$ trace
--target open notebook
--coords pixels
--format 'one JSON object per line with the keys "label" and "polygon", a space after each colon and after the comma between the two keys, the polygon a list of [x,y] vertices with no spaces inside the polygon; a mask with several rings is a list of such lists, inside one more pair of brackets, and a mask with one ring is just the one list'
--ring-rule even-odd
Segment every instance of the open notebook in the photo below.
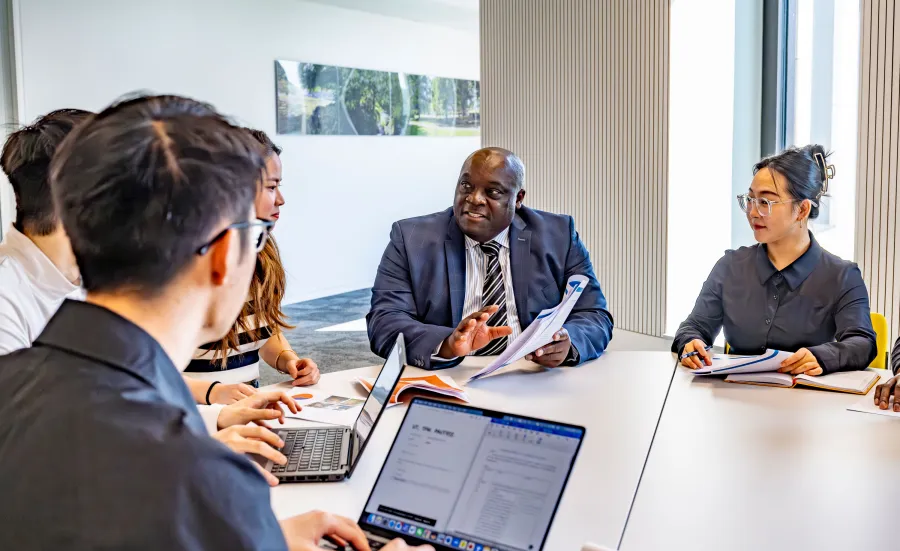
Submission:
{"label": "open notebook", "polygon": [[871,370],[839,372],[820,376],[810,376],[803,374],[795,376],[786,373],[768,372],[733,374],[726,377],[725,381],[731,383],[784,387],[805,386],[840,392],[863,395],[867,394],[881,377]]}
{"label": "open notebook", "polygon": [[[467,394],[450,376],[430,374],[426,376],[404,377],[400,379],[388,403],[388,407],[397,405],[401,402],[400,395],[407,391],[423,391],[455,398],[465,402],[470,402]],[[357,377],[356,381],[370,391],[375,379],[369,378]]]}

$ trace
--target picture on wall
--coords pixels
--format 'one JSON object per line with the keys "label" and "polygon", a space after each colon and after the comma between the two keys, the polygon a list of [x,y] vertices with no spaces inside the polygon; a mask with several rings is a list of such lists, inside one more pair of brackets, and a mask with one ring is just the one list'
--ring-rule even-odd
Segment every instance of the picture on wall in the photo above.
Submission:
{"label": "picture on wall", "polygon": [[277,60],[275,66],[277,105],[277,134],[341,135],[480,136],[480,88],[479,81],[350,68],[291,61]]}

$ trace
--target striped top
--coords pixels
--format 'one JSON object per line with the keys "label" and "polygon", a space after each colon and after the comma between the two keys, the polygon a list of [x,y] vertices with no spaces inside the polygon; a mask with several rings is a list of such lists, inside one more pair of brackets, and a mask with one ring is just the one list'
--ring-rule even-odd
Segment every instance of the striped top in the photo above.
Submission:
{"label": "striped top", "polygon": [[[227,359],[223,367],[221,355],[216,355],[221,341],[204,344],[197,349],[192,360],[184,372],[186,376],[197,379],[209,381],[219,381],[224,384],[246,383],[259,379],[259,351],[271,336],[271,330],[266,324],[255,331],[255,335],[248,332],[243,332],[238,335],[238,346],[236,350],[228,350]],[[256,327],[256,315],[251,315],[248,319],[248,327]]]}
{"label": "striped top", "polygon": [[[466,288],[463,314],[464,318],[483,308],[482,302],[484,281],[486,277],[487,263],[486,256],[482,250],[479,243],[468,236],[464,236],[466,249]],[[509,227],[492,240],[500,245],[499,260],[501,268],[505,290],[508,324],[512,331],[508,342],[515,340],[521,332],[515,300],[511,270],[509,239]]]}

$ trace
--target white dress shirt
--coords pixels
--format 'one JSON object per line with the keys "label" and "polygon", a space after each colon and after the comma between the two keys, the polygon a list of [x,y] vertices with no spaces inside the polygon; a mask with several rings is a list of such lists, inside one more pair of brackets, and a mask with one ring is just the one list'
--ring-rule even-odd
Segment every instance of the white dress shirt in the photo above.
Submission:
{"label": "white dress shirt", "polygon": [[222,410],[225,406],[221,404],[216,404],[208,405],[198,404],[198,410],[209,433],[211,435],[218,431],[218,417]]}
{"label": "white dress shirt", "polygon": [[[465,300],[462,317],[463,319],[483,308],[482,302],[484,282],[486,278],[487,262],[486,256],[478,242],[464,235],[466,248],[466,285]],[[500,245],[499,261],[503,277],[507,311],[507,325],[513,330],[509,338],[511,343],[521,332],[517,313],[510,262],[509,234],[509,227],[492,240]]]}
{"label": "white dress shirt", "polygon": [[43,252],[26,236],[13,227],[9,227],[0,246],[0,355],[24,348],[28,348],[38,336],[66,298],[84,300],[83,289],[68,280]]}
{"label": "white dress shirt", "polygon": [[[464,235],[466,250],[466,286],[464,307],[461,320],[484,308],[482,302],[484,282],[486,278],[487,262],[486,256],[478,242]],[[499,261],[503,277],[507,310],[507,325],[513,330],[508,339],[510,343],[521,333],[521,329],[518,318],[510,264],[509,227],[492,240],[500,244]],[[433,357],[437,360],[445,360],[437,355],[443,342],[435,350]],[[476,351],[472,351],[469,355],[474,355]]]}

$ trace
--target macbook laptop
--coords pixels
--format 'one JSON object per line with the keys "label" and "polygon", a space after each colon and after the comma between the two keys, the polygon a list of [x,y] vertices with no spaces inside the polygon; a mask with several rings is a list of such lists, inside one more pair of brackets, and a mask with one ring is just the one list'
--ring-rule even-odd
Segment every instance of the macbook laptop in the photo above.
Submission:
{"label": "macbook laptop", "polygon": [[406,360],[404,338],[401,333],[397,338],[353,427],[327,425],[320,428],[281,428],[272,430],[286,443],[281,450],[288,460],[287,464],[279,465],[269,460],[261,461],[265,469],[274,474],[282,482],[316,482],[339,481],[351,476],[364,450],[368,440],[379,420],[401,376]]}
{"label": "macbook laptop", "polygon": [[498,551],[539,551],[543,548],[554,516],[585,434],[582,427],[416,397],[411,404],[360,517],[359,524],[366,533],[372,549],[378,549],[394,538],[401,537],[411,545],[430,544],[439,550]]}

